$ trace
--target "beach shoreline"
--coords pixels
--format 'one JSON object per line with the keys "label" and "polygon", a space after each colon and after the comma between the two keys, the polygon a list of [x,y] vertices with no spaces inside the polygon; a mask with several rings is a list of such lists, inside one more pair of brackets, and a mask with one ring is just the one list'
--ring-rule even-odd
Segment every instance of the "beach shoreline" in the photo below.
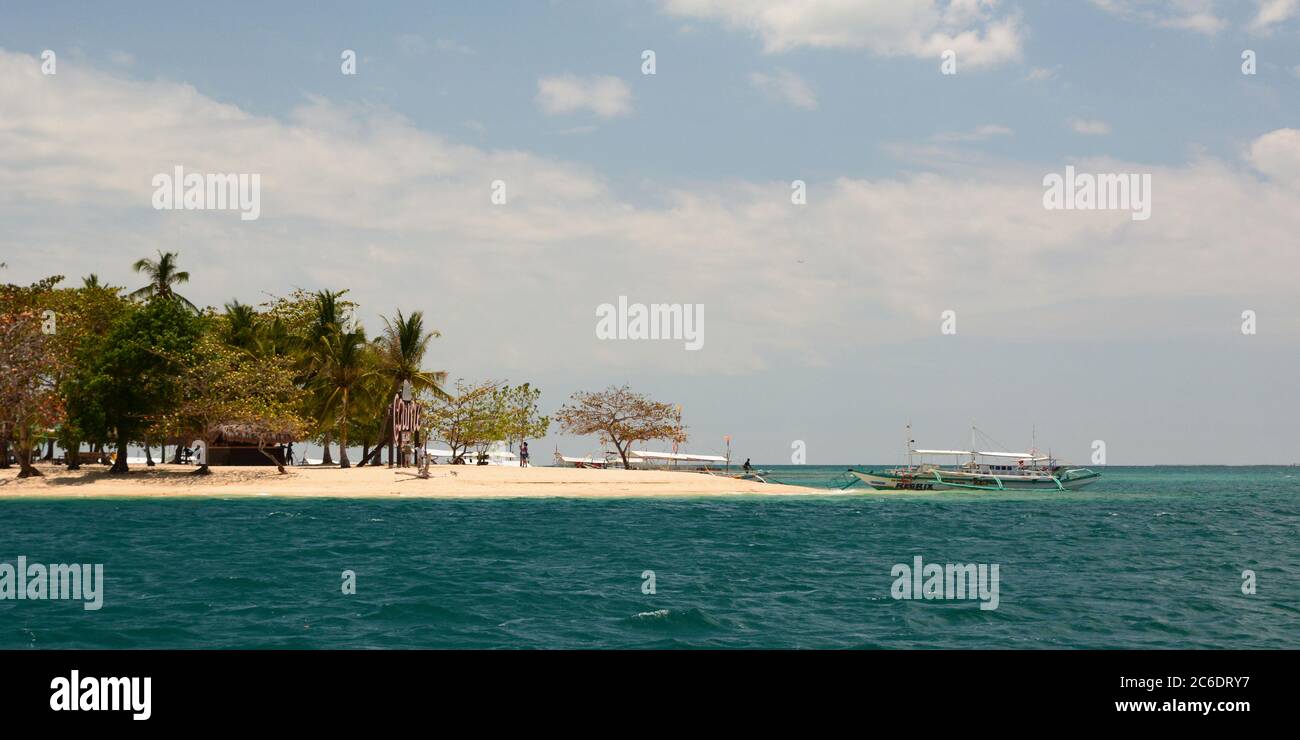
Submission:
{"label": "beach shoreline", "polygon": [[107,498],[283,497],[372,499],[377,498],[613,498],[721,496],[754,494],[773,495],[826,495],[826,490],[677,471],[485,466],[432,466],[429,479],[417,479],[414,468],[392,469],[382,466],[344,469],[320,466],[289,467],[283,476],[270,466],[213,467],[209,476],[192,475],[193,465],[157,465],[151,468],[141,465],[124,475],[111,475],[104,466],[85,466],[79,471],[68,471],[61,465],[38,465],[44,477],[17,479],[18,467],[0,471],[0,499]]}

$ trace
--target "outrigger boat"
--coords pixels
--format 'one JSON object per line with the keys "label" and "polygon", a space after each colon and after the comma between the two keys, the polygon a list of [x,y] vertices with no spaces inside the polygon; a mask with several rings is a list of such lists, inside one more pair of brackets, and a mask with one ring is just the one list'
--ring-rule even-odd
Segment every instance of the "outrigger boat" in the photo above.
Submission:
{"label": "outrigger boat", "polygon": [[[720,455],[705,455],[684,453],[632,450],[628,452],[628,463],[638,469],[669,469],[687,471],[711,472],[728,464],[728,458]],[[556,466],[596,468],[622,467],[622,460],[613,452],[605,451],[602,456],[572,457],[563,455],[556,450],[555,456]]]}
{"label": "outrigger boat", "polygon": [[[1102,475],[1090,469],[1070,466],[1057,460],[1050,454],[1041,454],[1035,449],[1025,452],[978,451],[973,443],[971,450],[930,450],[914,448],[908,426],[908,462],[906,466],[876,471],[848,470],[852,475],[875,490],[900,491],[974,491],[1031,490],[1060,491],[1077,489],[1096,481]],[[924,461],[926,456],[942,458],[952,456],[955,462],[947,465]],[[972,442],[976,431],[972,427]]]}
{"label": "outrigger boat", "polygon": [[[732,471],[728,456],[639,450],[629,450],[628,461],[634,470],[666,470],[702,473],[743,480],[751,480],[767,483],[764,477],[769,471],[753,469]],[[557,450],[555,454],[555,465],[559,467],[590,468],[602,469],[622,467],[622,460],[615,454],[606,450],[600,458],[592,455],[584,457],[564,456]]]}

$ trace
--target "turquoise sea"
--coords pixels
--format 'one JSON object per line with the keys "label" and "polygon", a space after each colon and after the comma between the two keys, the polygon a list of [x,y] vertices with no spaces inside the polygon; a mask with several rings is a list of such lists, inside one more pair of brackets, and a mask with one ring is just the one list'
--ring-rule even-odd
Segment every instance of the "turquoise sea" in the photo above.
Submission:
{"label": "turquoise sea", "polygon": [[[0,648],[1071,648],[1300,648],[1300,467],[1108,467],[1100,483],[1076,493],[869,494],[836,491],[845,466],[766,467],[777,480],[827,487],[827,496],[592,500],[559,499],[362,501],[329,499],[0,500],[0,562],[104,563],[104,608],[87,612],[75,601],[0,601]],[[980,610],[976,601],[893,600],[891,568],[919,555],[928,563],[987,563],[1000,567],[1000,602],[996,610]],[[356,594],[341,593],[344,570],[356,572]],[[1242,594],[1244,570],[1255,571],[1256,594]],[[654,572],[654,593],[643,593],[643,572]]]}

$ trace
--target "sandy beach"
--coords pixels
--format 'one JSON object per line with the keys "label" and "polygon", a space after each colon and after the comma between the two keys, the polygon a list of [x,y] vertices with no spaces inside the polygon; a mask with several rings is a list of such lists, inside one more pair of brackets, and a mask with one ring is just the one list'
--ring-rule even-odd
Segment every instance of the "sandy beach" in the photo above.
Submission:
{"label": "sandy beach", "polygon": [[747,494],[798,495],[822,495],[826,490],[740,480],[689,472],[555,468],[551,467],[433,466],[428,480],[412,477],[413,469],[312,467],[293,467],[281,476],[273,467],[212,467],[212,476],[192,476],[193,467],[180,465],[134,466],[127,475],[110,475],[104,466],[85,466],[82,470],[69,472],[61,466],[38,465],[45,477],[17,480],[17,467],[0,471],[0,497],[81,498],[136,497],[229,497],[258,496],[370,498],[374,497],[453,498],[701,496]]}

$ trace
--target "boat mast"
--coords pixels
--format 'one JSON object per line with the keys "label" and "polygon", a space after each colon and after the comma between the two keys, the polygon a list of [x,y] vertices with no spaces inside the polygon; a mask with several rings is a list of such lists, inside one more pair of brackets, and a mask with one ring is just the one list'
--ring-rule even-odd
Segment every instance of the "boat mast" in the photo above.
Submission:
{"label": "boat mast", "polygon": [[909,469],[913,466],[912,457],[913,441],[911,427],[911,422],[909,421],[906,427],[906,444],[908,464]]}
{"label": "boat mast", "polygon": [[976,465],[976,428],[974,420],[972,420],[971,429],[971,459],[972,465]]}

